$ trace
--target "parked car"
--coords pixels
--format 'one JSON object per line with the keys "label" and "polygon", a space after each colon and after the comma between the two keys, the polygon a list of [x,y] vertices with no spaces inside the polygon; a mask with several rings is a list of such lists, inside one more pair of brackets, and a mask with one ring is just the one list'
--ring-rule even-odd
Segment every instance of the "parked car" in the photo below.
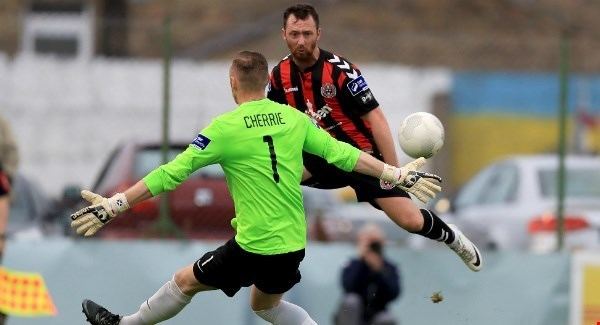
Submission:
{"label": "parked car", "polygon": [[55,201],[50,197],[34,182],[29,179],[21,173],[17,173],[13,178],[9,216],[6,235],[10,238],[19,240],[22,239],[35,239],[53,236],[62,236],[65,234],[64,222],[58,218],[59,216],[55,214]]}
{"label": "parked car", "polygon": [[[383,229],[389,242],[400,245],[405,245],[411,234],[399,227],[382,211],[375,208],[368,203],[364,202],[358,202],[343,198],[346,189],[326,190],[307,187],[302,187],[306,212],[308,220],[310,238],[314,239],[318,236],[316,232],[317,227],[321,227],[327,238],[318,238],[322,240],[337,241],[355,241],[358,230],[366,223],[376,223]],[[316,224],[321,222],[321,226]]]}
{"label": "parked car", "polygon": [[[559,161],[557,155],[532,155],[528,156],[516,156],[494,163],[477,174],[462,187],[454,200],[449,203],[445,198],[433,203],[434,210],[448,222],[457,223],[468,236],[481,248],[496,249],[516,249],[546,252],[554,250],[557,242],[556,227],[558,165]],[[565,248],[589,248],[600,247],[600,157],[584,156],[568,156],[566,160],[564,226],[565,224]],[[435,207],[450,207],[449,211],[444,211]]]}
{"label": "parked car", "polygon": [[[219,165],[212,165],[200,169],[190,176],[191,177],[169,194],[168,203],[171,218],[184,237],[200,239],[223,239],[233,237],[233,230],[229,222],[235,215],[233,202],[228,190],[223,171]],[[92,188],[94,192],[107,196],[123,191],[134,184],[155,168],[161,164],[161,144],[156,142],[139,142],[131,141],[116,148],[110,155],[100,172]],[[158,236],[156,229],[159,213],[159,197],[155,197],[138,204],[113,221],[98,234],[105,238],[133,238]],[[168,160],[172,159],[178,154],[187,148],[188,143],[181,143],[177,142],[170,145],[168,153]]]}

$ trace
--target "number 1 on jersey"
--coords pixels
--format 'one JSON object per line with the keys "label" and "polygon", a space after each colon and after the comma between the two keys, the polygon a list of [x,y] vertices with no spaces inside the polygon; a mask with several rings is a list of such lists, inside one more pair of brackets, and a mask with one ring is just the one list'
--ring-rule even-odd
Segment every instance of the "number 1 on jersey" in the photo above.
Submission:
{"label": "number 1 on jersey", "polygon": [[279,183],[280,176],[279,176],[277,168],[277,159],[274,147],[274,145],[272,137],[268,135],[264,135],[266,136],[263,136],[263,142],[266,142],[268,145],[272,166],[273,174],[273,178],[276,183]]}

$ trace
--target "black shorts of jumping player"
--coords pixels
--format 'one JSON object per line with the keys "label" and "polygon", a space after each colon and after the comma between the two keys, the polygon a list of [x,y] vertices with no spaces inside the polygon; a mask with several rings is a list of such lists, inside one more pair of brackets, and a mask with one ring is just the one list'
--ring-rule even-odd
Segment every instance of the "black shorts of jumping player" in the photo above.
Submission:
{"label": "black shorts of jumping player", "polygon": [[291,289],[296,283],[300,282],[301,277],[299,266],[305,255],[304,249],[297,251],[282,254],[270,255],[255,254],[244,250],[239,245],[234,238],[215,250],[207,253],[194,263],[193,270],[196,279],[201,283],[222,290],[227,296],[232,297],[243,287],[254,285],[263,292],[269,294],[282,294]]}
{"label": "black shorts of jumping player", "polygon": [[401,197],[410,198],[409,194],[405,191],[397,187],[390,189],[383,189],[380,184],[380,179],[355,172],[346,172],[336,167],[320,157],[306,153],[303,155],[305,168],[313,175],[308,179],[302,182],[302,185],[322,189],[334,189],[349,186],[355,190],[358,202],[368,202],[376,208],[381,210],[380,206],[374,201],[378,198]]}

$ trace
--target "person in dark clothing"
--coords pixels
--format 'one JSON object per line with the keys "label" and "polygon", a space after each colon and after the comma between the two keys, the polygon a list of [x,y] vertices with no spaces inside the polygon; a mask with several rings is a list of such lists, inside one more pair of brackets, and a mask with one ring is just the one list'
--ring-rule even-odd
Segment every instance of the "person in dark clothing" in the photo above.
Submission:
{"label": "person in dark clothing", "polygon": [[353,259],[343,268],[341,277],[344,295],[334,318],[337,325],[390,325],[397,324],[392,314],[387,310],[387,306],[399,296],[401,292],[400,276],[397,266],[385,258],[383,251],[385,238],[381,229],[376,224],[367,224],[359,231],[357,244],[359,253],[359,257]]}

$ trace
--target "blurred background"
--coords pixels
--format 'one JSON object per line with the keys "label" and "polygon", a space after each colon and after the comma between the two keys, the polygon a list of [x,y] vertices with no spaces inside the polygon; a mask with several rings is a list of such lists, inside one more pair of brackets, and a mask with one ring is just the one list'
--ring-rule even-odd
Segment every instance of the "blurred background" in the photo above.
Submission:
{"label": "blurred background", "polygon": [[[392,309],[401,324],[428,324],[444,321],[449,324],[596,324],[600,319],[600,257],[600,116],[600,2],[589,0],[375,0],[369,1],[311,0],[319,13],[322,31],[320,46],[349,59],[361,69],[396,135],[401,120],[412,112],[427,111],[439,117],[446,130],[445,145],[427,166],[444,178],[444,193],[429,206],[448,222],[456,223],[483,249],[487,264],[482,272],[472,275],[447,248],[429,243],[394,226],[380,211],[355,201],[352,190],[324,191],[304,188],[311,243],[303,266],[303,282],[291,291],[289,299],[305,307],[320,324],[329,324],[340,290],[338,274],[345,261],[354,254],[355,231],[366,222],[379,223],[386,232],[390,253],[403,273],[404,292]],[[9,324],[82,324],[78,301],[86,295],[124,312],[131,311],[178,269],[233,235],[229,222],[235,211],[219,166],[202,169],[167,198],[161,209],[159,197],[138,205],[91,240],[75,239],[68,225],[68,215],[80,207],[79,190],[86,187],[106,196],[125,189],[161,163],[163,140],[168,139],[168,158],[180,152],[212,118],[235,107],[230,94],[227,71],[232,54],[244,49],[263,52],[272,66],[288,53],[281,36],[282,12],[294,1],[95,0],[0,0],[0,115],[10,123],[18,146],[20,162],[15,181],[4,266],[43,274],[60,314],[47,318],[10,318]],[[231,300],[212,292],[168,324],[189,324],[200,314],[212,324],[260,324],[249,310],[246,291]],[[90,272],[97,282],[72,284],[74,272]],[[435,291],[446,292],[447,300],[434,306],[428,298]],[[410,160],[398,147],[401,163]]]}

